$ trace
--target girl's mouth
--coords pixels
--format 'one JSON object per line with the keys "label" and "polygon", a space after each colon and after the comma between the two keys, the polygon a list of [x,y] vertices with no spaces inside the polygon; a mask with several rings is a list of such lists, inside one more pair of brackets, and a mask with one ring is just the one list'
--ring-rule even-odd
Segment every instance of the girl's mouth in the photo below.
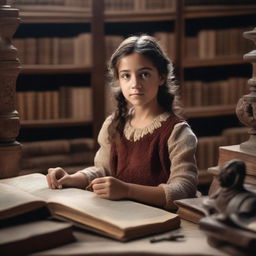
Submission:
{"label": "girl's mouth", "polygon": [[130,94],[130,96],[141,96],[145,94],[142,93],[134,93]]}

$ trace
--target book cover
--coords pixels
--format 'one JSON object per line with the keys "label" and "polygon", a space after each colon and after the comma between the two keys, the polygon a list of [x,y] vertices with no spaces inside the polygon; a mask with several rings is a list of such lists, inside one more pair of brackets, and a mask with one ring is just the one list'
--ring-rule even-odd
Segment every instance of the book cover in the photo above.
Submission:
{"label": "book cover", "polygon": [[203,197],[193,198],[188,198],[184,199],[176,200],[174,202],[178,207],[177,213],[181,219],[184,219],[192,222],[198,224],[201,218],[202,218],[207,215],[207,212],[203,206],[204,199],[205,200],[207,200],[208,196],[201,196]]}
{"label": "book cover", "polygon": [[68,223],[59,222],[51,220],[37,220],[39,221],[34,221],[12,225],[11,226],[1,227],[0,232],[0,250],[1,254],[6,256],[11,255],[26,255],[35,252],[52,248],[75,241],[72,231],[72,225]]}

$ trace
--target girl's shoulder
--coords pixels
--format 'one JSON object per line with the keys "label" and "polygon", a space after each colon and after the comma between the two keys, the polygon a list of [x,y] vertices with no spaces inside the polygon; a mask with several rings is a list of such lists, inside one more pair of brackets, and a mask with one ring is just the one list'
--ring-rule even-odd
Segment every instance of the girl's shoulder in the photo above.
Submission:
{"label": "girl's shoulder", "polygon": [[111,123],[113,119],[113,115],[111,115],[107,117],[103,123],[98,135],[98,142],[101,143],[99,142],[109,143],[108,136],[109,138],[108,129],[108,128]]}
{"label": "girl's shoulder", "polygon": [[195,144],[197,144],[197,138],[195,134],[189,124],[184,120],[178,123],[174,126],[173,130],[169,139],[170,142],[179,141],[190,141],[194,143]]}

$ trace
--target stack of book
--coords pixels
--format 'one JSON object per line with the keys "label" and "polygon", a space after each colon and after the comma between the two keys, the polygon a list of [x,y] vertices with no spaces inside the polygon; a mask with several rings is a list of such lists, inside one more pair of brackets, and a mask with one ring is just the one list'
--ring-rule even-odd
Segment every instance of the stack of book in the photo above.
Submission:
{"label": "stack of book", "polygon": [[45,141],[25,142],[22,145],[22,152],[23,156],[21,161],[20,166],[21,173],[31,173],[38,172],[46,174],[48,169],[48,168],[61,167],[65,169],[70,172],[84,168],[93,164],[94,154],[94,143],[93,139],[89,138],[78,138],[74,139],[69,139]]}
{"label": "stack of book", "polygon": [[244,149],[240,147],[240,143],[235,145],[231,145],[219,147],[219,153],[218,166],[212,167],[207,170],[212,174],[214,178],[209,190],[209,194],[210,194],[214,193],[219,186],[218,179],[217,181],[218,168],[222,166],[227,162],[234,159],[238,159],[245,162],[246,167],[245,184],[250,186],[248,187],[255,192],[256,188],[256,154],[254,148],[250,151]]}

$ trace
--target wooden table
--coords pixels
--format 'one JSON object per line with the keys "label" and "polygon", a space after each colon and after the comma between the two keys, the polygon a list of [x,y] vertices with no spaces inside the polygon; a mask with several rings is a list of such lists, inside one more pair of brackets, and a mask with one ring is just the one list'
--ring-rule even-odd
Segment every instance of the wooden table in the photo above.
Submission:
{"label": "wooden table", "polygon": [[[227,254],[209,246],[207,242],[207,238],[201,230],[199,230],[199,226],[188,221],[182,220],[181,226],[182,227],[176,230],[154,236],[147,237],[127,242],[120,242],[107,238],[82,230],[75,229],[74,234],[78,241],[57,248],[33,254],[33,256],[65,256],[79,256],[86,255],[84,256],[92,255],[97,256],[104,255],[135,255],[139,256],[144,255],[176,255],[204,255],[227,256]],[[158,238],[170,234],[170,233],[181,234],[185,235],[184,241],[165,241],[154,243],[150,243],[150,239],[154,237]]]}

